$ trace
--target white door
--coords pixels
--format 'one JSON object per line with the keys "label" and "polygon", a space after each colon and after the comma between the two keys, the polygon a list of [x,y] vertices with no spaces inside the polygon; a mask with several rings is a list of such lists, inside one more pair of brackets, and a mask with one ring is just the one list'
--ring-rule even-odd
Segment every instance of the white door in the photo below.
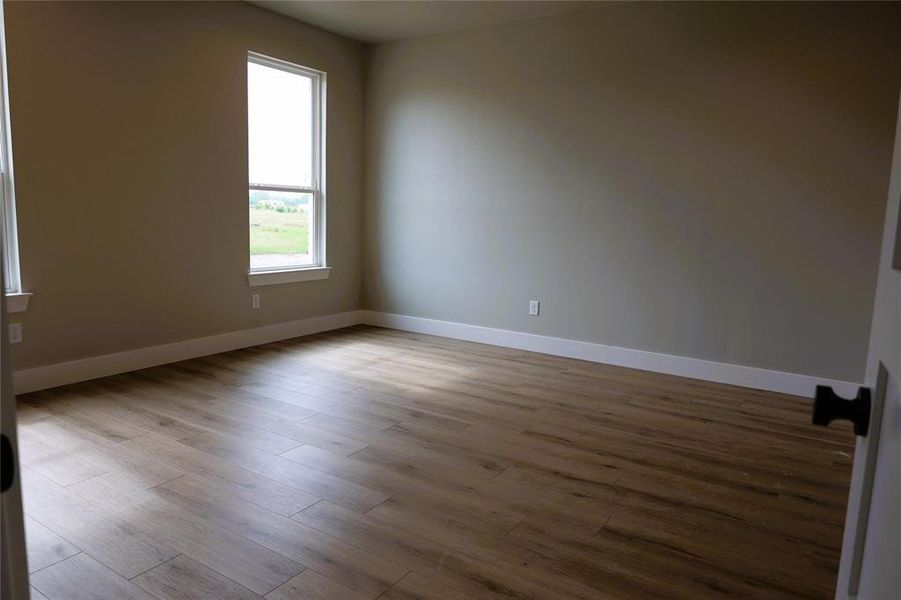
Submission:
{"label": "white door", "polygon": [[21,492],[18,474],[18,454],[16,432],[15,402],[12,385],[12,370],[6,332],[6,302],[5,293],[0,300],[0,375],[0,432],[2,436],[2,487],[0,494],[0,598],[12,600],[28,600],[28,587]]}
{"label": "white door", "polygon": [[898,211],[901,200],[901,102],[899,102],[899,115],[896,127],[894,151],[867,368],[866,385],[873,390],[869,435],[858,438],[845,527],[840,570],[836,595],[837,599],[882,600],[901,598],[901,216]]}

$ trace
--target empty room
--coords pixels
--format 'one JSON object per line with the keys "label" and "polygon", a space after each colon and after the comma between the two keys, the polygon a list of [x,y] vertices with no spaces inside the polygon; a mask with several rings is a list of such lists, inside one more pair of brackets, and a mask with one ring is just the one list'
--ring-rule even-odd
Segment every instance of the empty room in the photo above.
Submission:
{"label": "empty room", "polygon": [[0,207],[2,211],[2,485],[0,591],[3,600],[497,600],[792,599],[899,600],[901,588],[901,2],[297,1],[0,1]]}

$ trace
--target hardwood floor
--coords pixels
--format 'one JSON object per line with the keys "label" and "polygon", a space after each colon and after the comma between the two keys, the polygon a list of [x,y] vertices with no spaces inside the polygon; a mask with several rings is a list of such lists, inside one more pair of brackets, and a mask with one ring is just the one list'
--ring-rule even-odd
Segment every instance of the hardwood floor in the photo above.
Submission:
{"label": "hardwood floor", "polygon": [[854,440],[848,428],[813,428],[806,399],[452,340],[362,326],[169,365],[23,396],[18,406],[30,569],[36,598],[366,599],[563,598],[832,598],[835,583]]}

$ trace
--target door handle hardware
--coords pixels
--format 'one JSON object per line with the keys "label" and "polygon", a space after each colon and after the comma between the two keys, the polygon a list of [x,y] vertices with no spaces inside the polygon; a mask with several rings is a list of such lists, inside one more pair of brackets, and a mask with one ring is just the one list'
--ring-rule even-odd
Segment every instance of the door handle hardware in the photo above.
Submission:
{"label": "door handle hardware", "polygon": [[0,437],[0,462],[3,462],[0,466],[0,493],[5,492],[11,487],[15,476],[15,463],[12,446],[8,437],[4,433]]}
{"label": "door handle hardware", "polygon": [[866,436],[868,431],[871,407],[871,400],[870,389],[865,387],[859,387],[856,399],[848,400],[837,396],[830,386],[817,385],[816,389],[812,412],[812,423],[821,426],[827,426],[835,419],[852,421],[855,435]]}

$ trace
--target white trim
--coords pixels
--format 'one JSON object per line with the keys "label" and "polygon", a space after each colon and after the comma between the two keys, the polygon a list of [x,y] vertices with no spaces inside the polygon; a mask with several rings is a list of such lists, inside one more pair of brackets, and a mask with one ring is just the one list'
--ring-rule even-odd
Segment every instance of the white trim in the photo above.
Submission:
{"label": "white trim", "polygon": [[20,292],[16,293],[7,293],[6,296],[7,304],[6,302],[7,313],[18,313],[26,311],[30,299],[33,294],[31,293],[25,293]]}
{"label": "white trim", "polygon": [[271,184],[255,183],[249,183],[249,189],[252,190],[297,193],[313,194],[318,193],[318,189],[314,187],[295,186]]}
{"label": "white trim", "polygon": [[840,396],[853,397],[861,384],[792,373],[605,345],[601,344],[425,318],[363,310],[364,323],[390,328],[506,347],[691,378],[808,397],[812,397],[816,385],[830,385]]}
{"label": "white trim", "polygon": [[315,79],[326,74],[325,72],[315,69],[252,51],[247,51],[248,61],[272,68],[285,71]]}
{"label": "white trim", "polygon": [[248,283],[250,287],[254,287],[287,283],[327,279],[330,276],[331,267],[313,267],[309,268],[290,269],[269,271],[255,271],[248,273]]}
{"label": "white trim", "polygon": [[704,380],[809,397],[817,384],[830,385],[840,396],[854,396],[860,384],[798,374],[630,349],[580,341],[445,321],[370,311],[357,310],[167,344],[22,370],[14,372],[15,393],[23,393],[261,344],[350,326],[362,323],[401,330],[482,343]]}
{"label": "white trim", "polygon": [[327,76],[326,72],[320,72],[317,91],[318,95],[317,112],[314,119],[316,151],[314,155],[315,164],[314,174],[316,186],[319,190],[316,200],[315,224],[317,228],[317,242],[315,249],[317,253],[316,257],[320,265],[328,266],[327,247],[327,173],[326,152],[327,126]]}
{"label": "white trim", "polygon": [[350,326],[361,323],[361,311],[349,311],[335,314],[226,333],[218,335],[99,356],[17,371],[13,373],[15,393],[19,394],[188,359],[326,331]]}

